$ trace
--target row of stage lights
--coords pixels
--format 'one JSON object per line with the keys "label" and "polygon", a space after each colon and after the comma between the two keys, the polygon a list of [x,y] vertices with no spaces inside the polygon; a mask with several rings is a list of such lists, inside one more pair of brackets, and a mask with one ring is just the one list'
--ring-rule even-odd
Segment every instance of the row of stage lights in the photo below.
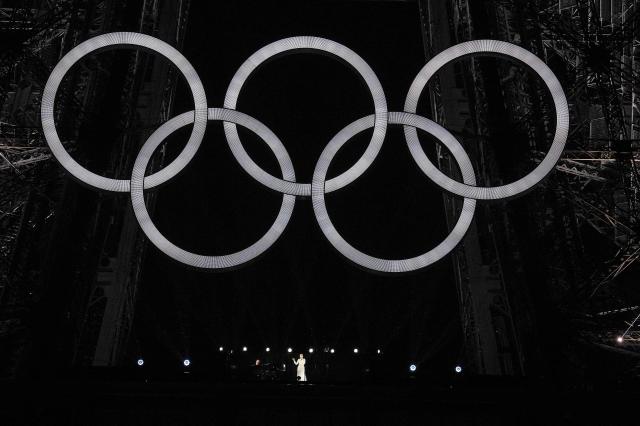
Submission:
{"label": "row of stage lights", "polygon": [[[325,349],[325,352],[328,352],[332,354],[336,353],[334,348],[329,348],[331,349]],[[287,353],[294,353],[293,348],[289,347],[288,349],[287,347]],[[353,351],[354,355],[359,353],[359,349],[354,347]],[[307,353],[313,354],[314,352],[314,348],[309,348]],[[218,348],[219,352],[224,352],[224,348],[225,347],[221,346]],[[248,348],[245,346],[242,347],[242,352],[247,352]],[[266,346],[265,351],[266,352],[271,352],[271,348]],[[376,349],[376,353],[380,355],[382,353],[381,349]],[[233,349],[229,352],[233,353]]]}
{"label": "row of stage lights", "polygon": [[[417,371],[417,366],[413,363],[409,365],[409,370],[412,374],[413,373]],[[462,366],[458,365],[456,365],[454,369],[454,370],[457,374],[461,374],[463,370]],[[191,361],[188,359],[184,359],[183,362],[184,367],[188,367],[191,365]],[[139,366],[143,366],[145,361],[141,358],[137,360],[138,367]],[[270,352],[269,348],[266,348],[266,352]],[[357,353],[357,349],[358,348],[354,349],[354,353]],[[313,349],[310,349],[310,353],[313,353]],[[287,352],[291,353],[290,347]],[[379,349],[378,351],[379,355],[381,353]]]}
{"label": "row of stage lights", "polygon": [[[184,359],[183,364],[187,367],[191,364],[189,359]],[[139,366],[144,365],[144,361],[141,357],[137,362]],[[331,354],[335,354],[335,348],[331,348],[327,351],[331,353]],[[359,353],[359,348],[354,348],[353,351],[354,355]],[[244,346],[242,348],[242,352],[247,352],[249,347]],[[272,351],[270,347],[266,347],[264,351],[268,353]],[[314,348],[309,348],[308,351],[310,354],[314,354]],[[224,352],[224,346],[219,346],[219,352]],[[293,350],[290,346],[287,350],[287,353],[292,353]],[[377,349],[376,352],[380,356],[382,353],[381,349]],[[229,352],[233,353],[233,349]]]}

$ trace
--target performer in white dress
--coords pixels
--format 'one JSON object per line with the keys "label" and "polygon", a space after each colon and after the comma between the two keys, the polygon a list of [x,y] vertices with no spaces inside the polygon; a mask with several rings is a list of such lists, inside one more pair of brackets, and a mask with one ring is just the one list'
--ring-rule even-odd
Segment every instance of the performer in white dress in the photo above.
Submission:
{"label": "performer in white dress", "polygon": [[299,354],[299,358],[296,360],[292,358],[293,362],[297,366],[297,370],[296,374],[298,378],[299,381],[307,381],[305,370],[306,358],[305,360],[303,354]]}

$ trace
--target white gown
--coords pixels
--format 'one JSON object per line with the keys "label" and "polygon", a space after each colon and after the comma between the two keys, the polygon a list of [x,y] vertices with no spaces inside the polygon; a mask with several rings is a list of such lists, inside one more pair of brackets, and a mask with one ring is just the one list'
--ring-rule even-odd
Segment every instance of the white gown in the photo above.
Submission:
{"label": "white gown", "polygon": [[300,381],[307,381],[305,370],[306,359],[302,358],[304,359],[299,359],[295,360],[294,358],[294,363],[297,367],[297,370],[296,374],[300,379]]}

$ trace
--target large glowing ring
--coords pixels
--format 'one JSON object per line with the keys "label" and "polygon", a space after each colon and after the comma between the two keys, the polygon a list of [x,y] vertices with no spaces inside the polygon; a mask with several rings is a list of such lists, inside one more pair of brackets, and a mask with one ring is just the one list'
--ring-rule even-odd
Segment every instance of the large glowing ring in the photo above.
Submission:
{"label": "large glowing ring", "polygon": [[151,188],[169,180],[183,169],[193,157],[198,149],[205,132],[207,120],[207,106],[206,95],[202,84],[194,68],[182,54],[168,44],[156,38],[143,34],[128,32],[115,32],[94,37],[80,44],[67,53],[54,68],[45,86],[42,97],[41,110],[41,120],[45,138],[53,154],[59,163],[70,173],[82,182],[93,187],[109,191],[124,192],[129,191],[130,181],[107,178],[94,173],[83,167],[71,157],[62,144],[57,133],[54,120],[54,104],[57,91],[62,80],[71,67],[86,55],[98,49],[118,45],[132,45],[147,48],[164,56],[176,66],[184,76],[192,92],[194,101],[194,125],[189,139],[185,147],[175,160],[158,172],[145,179],[146,188]]}
{"label": "large glowing ring", "polygon": [[[377,155],[385,138],[387,122],[387,105],[383,89],[375,73],[365,61],[356,53],[345,46],[327,39],[309,36],[299,36],[280,40],[263,47],[252,55],[243,63],[234,76],[227,90],[224,103],[224,108],[235,109],[240,92],[244,84],[250,75],[256,68],[267,60],[286,52],[303,49],[328,53],[343,60],[353,67],[362,76],[370,91],[374,102],[375,114],[374,132],[370,142],[362,157],[350,168],[340,175],[326,182],[326,192],[332,192],[347,185],[359,177],[371,164]],[[273,176],[266,172],[253,161],[247,153],[242,145],[235,125],[231,123],[224,123],[224,128],[227,140],[235,157],[245,171],[262,184],[278,192],[309,197],[311,193],[311,184],[291,182]]]}
{"label": "large glowing ring", "polygon": [[[463,238],[471,223],[475,210],[476,200],[465,198],[460,216],[456,224],[449,234],[438,246],[423,254],[409,259],[393,260],[383,259],[370,256],[354,248],[340,235],[332,223],[327,211],[324,196],[324,188],[327,171],[333,158],[342,146],[354,136],[374,125],[374,116],[370,115],[354,122],[341,130],[329,143],[323,151],[315,167],[312,183],[312,203],[316,218],[322,231],[331,244],[343,255],[358,265],[375,271],[396,273],[416,270],[432,264],[452,251]],[[423,117],[414,114],[402,112],[389,112],[388,117],[389,123],[416,127],[431,134],[446,146],[458,163],[465,183],[475,185],[475,177],[471,162],[465,151],[453,135],[436,123]],[[423,159],[415,158],[420,163]]]}
{"label": "large glowing ring", "polygon": [[569,130],[569,114],[567,102],[564,92],[557,78],[545,63],[532,53],[516,45],[496,40],[475,40],[461,43],[444,50],[429,61],[420,71],[414,80],[409,90],[405,103],[404,110],[415,114],[420,95],[430,78],[443,66],[449,62],[466,55],[478,53],[494,53],[508,56],[521,61],[533,69],[543,80],[549,89],[555,106],[556,114],[556,129],[552,144],[548,152],[540,164],[532,171],[521,179],[505,185],[493,187],[479,187],[457,182],[438,170],[426,156],[421,148],[415,127],[405,127],[404,132],[412,154],[424,173],[440,187],[454,194],[465,197],[476,199],[492,200],[512,197],[530,189],[543,179],[555,166],[563,151]]}
{"label": "large glowing ring", "polygon": [[[155,246],[170,257],[185,264],[199,268],[212,269],[221,269],[234,267],[249,261],[255,258],[267,250],[280,236],[286,227],[293,211],[296,196],[283,194],[283,201],[277,217],[267,233],[251,246],[233,254],[218,256],[208,256],[192,253],[176,246],[164,237],[152,222],[145,204],[143,186],[146,179],[144,175],[150,159],[157,147],[168,136],[176,130],[194,122],[194,116],[193,111],[177,116],[160,126],[149,138],[142,147],[134,164],[131,180],[131,197],[134,213],[144,233]],[[216,108],[209,108],[208,113],[208,120],[217,120],[236,123],[253,131],[265,141],[275,154],[285,179],[295,181],[295,175],[291,161],[284,147],[277,137],[265,126],[255,119],[245,114],[232,110]]]}

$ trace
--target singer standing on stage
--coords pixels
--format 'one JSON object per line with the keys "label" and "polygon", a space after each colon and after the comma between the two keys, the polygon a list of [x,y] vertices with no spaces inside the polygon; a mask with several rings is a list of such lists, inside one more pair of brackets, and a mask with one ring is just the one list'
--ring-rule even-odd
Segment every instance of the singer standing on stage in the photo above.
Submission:
{"label": "singer standing on stage", "polygon": [[296,360],[292,358],[292,359],[294,363],[297,367],[297,372],[296,374],[299,381],[307,381],[305,370],[306,358],[305,360],[303,354],[299,354],[299,358]]}

